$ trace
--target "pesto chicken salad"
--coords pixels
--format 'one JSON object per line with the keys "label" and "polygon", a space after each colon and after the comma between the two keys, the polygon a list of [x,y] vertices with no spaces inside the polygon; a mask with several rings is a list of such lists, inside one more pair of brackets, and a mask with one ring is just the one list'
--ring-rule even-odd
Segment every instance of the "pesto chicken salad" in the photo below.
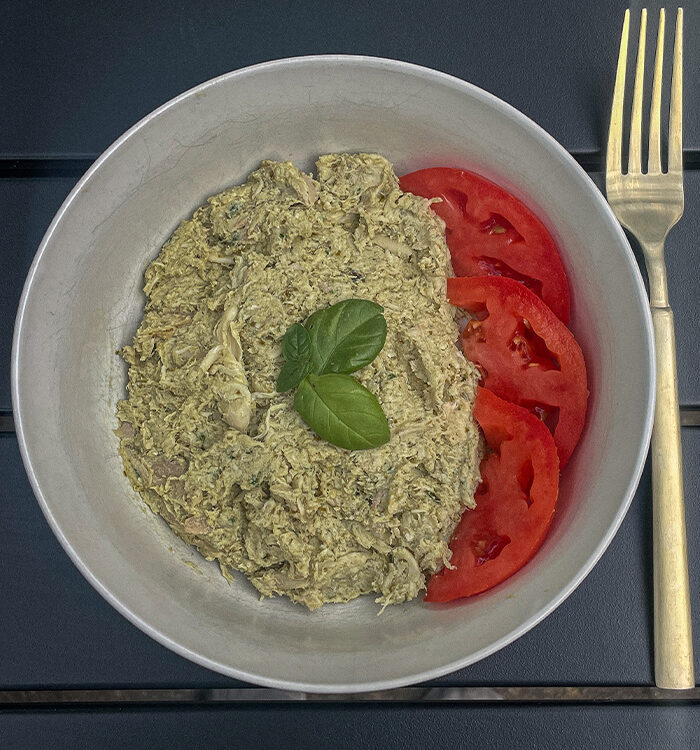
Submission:
{"label": "pesto chicken salad", "polygon": [[479,373],[458,348],[457,309],[449,304],[445,290],[452,268],[443,224],[428,199],[402,191],[389,161],[373,154],[329,154],[318,159],[315,178],[288,163],[265,161],[246,181],[215,196],[179,226],[145,274],[146,311],[132,343],[119,352],[129,365],[128,396],[118,404],[120,452],[128,479],[150,508],[208,560],[217,560],[226,579],[241,571],[263,596],[283,595],[312,609],[373,592],[381,605],[403,602],[424,592],[428,578],[450,564],[450,539],[465,508],[473,508],[483,447],[472,413]]}

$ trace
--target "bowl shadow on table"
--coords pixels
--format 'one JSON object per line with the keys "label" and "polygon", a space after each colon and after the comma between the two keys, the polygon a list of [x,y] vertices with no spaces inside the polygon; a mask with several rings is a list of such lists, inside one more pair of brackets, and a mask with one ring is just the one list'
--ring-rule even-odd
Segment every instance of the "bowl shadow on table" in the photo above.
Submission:
{"label": "bowl shadow on table", "polygon": [[635,556],[640,555],[643,575],[645,618],[649,663],[653,663],[654,656],[653,651],[653,637],[654,623],[653,600],[654,589],[653,576],[653,530],[652,513],[653,515],[651,484],[651,458],[648,456],[640,482],[640,487],[647,489],[639,494],[638,500],[642,505],[640,516],[641,532],[640,536],[642,545],[641,550],[631,550],[630,553]]}

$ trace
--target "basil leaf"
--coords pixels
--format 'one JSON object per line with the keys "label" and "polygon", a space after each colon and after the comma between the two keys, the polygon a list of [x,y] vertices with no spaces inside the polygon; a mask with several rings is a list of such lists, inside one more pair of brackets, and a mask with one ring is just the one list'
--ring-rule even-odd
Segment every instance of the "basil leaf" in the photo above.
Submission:
{"label": "basil leaf", "polygon": [[371,363],[384,346],[387,329],[382,306],[370,301],[359,299],[348,299],[323,310],[315,312],[307,321],[311,342],[311,358],[313,370],[316,374],[335,373],[349,374]]}
{"label": "basil leaf", "polygon": [[370,449],[387,443],[391,437],[387,419],[376,397],[355,379],[343,374],[326,374],[319,376],[310,373],[299,385],[295,394],[294,407],[309,427],[325,440],[339,447],[351,450]]}
{"label": "basil leaf", "polygon": [[305,327],[300,323],[295,323],[287,329],[282,340],[282,352],[286,360],[309,360],[311,353],[311,345],[309,333]]}
{"label": "basil leaf", "polygon": [[325,313],[328,308],[326,308],[317,310],[308,317],[303,326],[309,331],[313,328],[321,315]]}
{"label": "basil leaf", "polygon": [[297,387],[302,380],[311,372],[311,365],[310,360],[293,359],[287,361],[281,369],[277,380],[276,387],[277,392],[285,392]]}

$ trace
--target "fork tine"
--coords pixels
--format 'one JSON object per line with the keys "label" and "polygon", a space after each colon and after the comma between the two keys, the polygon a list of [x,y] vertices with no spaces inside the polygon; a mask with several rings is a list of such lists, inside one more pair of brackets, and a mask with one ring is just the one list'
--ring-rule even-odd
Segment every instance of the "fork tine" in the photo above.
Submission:
{"label": "fork tine", "polygon": [[661,172],[660,147],[660,124],[661,102],[662,71],[663,67],[665,20],[665,11],[662,7],[659,13],[659,23],[658,27],[654,74],[652,92],[650,121],[648,167],[648,172],[652,174]]}
{"label": "fork tine", "polygon": [[645,51],[647,16],[647,11],[645,7],[642,11],[641,18],[634,89],[630,134],[628,173],[641,173],[641,150],[642,116],[643,85],[645,62]]}
{"label": "fork tine", "polygon": [[669,152],[668,167],[669,171],[682,171],[682,63],[683,43],[682,39],[683,33],[683,8],[678,8],[676,22],[671,92],[669,127]]}
{"label": "fork tine", "polygon": [[629,31],[629,22],[630,12],[627,8],[624,18],[614,90],[613,102],[607,146],[606,167],[606,172],[621,172],[621,155],[623,112],[626,67]]}

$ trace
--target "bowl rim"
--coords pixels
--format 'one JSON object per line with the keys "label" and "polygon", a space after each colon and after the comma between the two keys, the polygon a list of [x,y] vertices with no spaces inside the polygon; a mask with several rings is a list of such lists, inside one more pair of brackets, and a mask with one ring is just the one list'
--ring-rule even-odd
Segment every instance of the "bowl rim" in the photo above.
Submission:
{"label": "bowl rim", "polygon": [[[72,189],[53,218],[40,243],[25,280],[16,315],[11,352],[11,392],[15,430],[24,467],[36,498],[47,521],[58,541],[85,579],[113,608],[148,636],[184,658],[213,671],[249,683],[282,690],[321,693],[352,693],[392,689],[435,679],[470,665],[492,654],[521,637],[556,609],[580,584],[593,568],[609,545],[627,513],[644,468],[652,432],[656,386],[655,353],[651,313],[640,269],[626,236],[605,198],[584,170],[558,141],[529,117],[495,95],[458,77],[424,66],[395,59],[366,55],[336,54],[320,54],[279,58],[236,69],[207,80],[181,93],[153,110],[129,128],[98,157]],[[643,333],[647,346],[648,357],[647,378],[649,386],[643,407],[646,411],[643,430],[632,474],[617,512],[595,549],[576,574],[559,593],[526,620],[503,637],[466,657],[412,675],[383,680],[315,684],[307,682],[272,678],[254,674],[203,656],[164,634],[127,606],[96,577],[67,538],[53,515],[50,503],[41,488],[32,461],[22,418],[19,363],[25,313],[37,269],[59,223],[85,185],[111,155],[149,123],[170,108],[223,82],[278,68],[299,65],[319,66],[344,63],[356,64],[409,74],[429,82],[438,82],[482,100],[503,115],[510,118],[538,139],[571,170],[594,195],[599,209],[616,235],[631,268],[643,317]]]}

